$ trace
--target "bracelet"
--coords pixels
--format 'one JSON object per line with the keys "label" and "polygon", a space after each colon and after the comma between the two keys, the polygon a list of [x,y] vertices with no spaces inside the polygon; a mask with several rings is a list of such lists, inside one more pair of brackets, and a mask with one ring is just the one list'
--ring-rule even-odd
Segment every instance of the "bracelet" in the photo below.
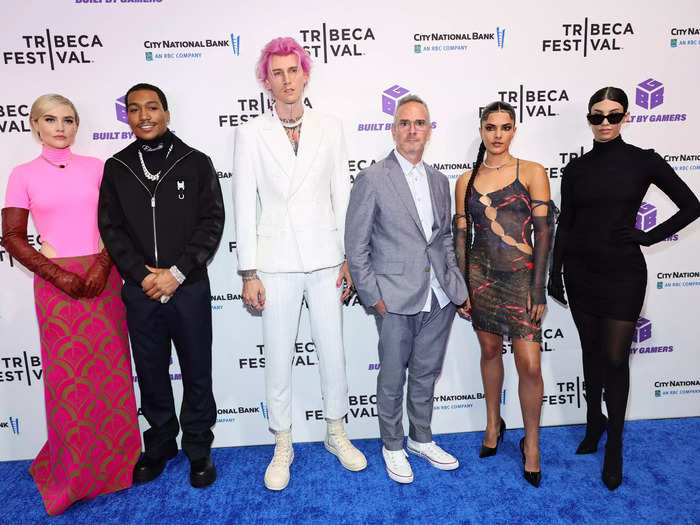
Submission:
{"label": "bracelet", "polygon": [[177,267],[176,265],[172,265],[169,269],[170,272],[176,280],[180,286],[185,281],[186,277]]}
{"label": "bracelet", "polygon": [[249,282],[255,280],[259,280],[259,278],[257,274],[254,274],[250,276],[242,276],[242,281],[245,282]]}

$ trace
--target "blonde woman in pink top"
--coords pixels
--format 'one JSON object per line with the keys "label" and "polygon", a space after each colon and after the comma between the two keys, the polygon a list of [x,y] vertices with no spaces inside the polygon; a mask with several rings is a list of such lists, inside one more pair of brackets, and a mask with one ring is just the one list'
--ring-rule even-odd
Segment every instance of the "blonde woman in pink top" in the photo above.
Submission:
{"label": "blonde woman in pink top", "polygon": [[[132,485],[132,471],[140,453],[141,446],[134,395],[124,306],[120,298],[121,279],[106,250],[102,249],[97,223],[97,205],[104,163],[98,159],[74,154],[71,149],[79,124],[79,116],[73,104],[62,95],[48,94],[38,98],[32,106],[29,119],[34,134],[42,143],[41,153],[36,159],[16,167],[10,175],[2,217],[2,243],[8,252],[34,274],[34,293],[41,343],[48,439],[30,468],[49,515],[58,515],[76,501],[127,488]],[[38,252],[27,243],[27,224],[30,211],[42,241],[42,249]]]}

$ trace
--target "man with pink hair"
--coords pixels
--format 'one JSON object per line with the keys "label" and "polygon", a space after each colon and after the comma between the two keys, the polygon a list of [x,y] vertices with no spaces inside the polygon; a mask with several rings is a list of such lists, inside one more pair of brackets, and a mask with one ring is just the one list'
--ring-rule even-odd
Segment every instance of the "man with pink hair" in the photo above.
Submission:
{"label": "man with pink hair", "polygon": [[[275,434],[275,452],[263,479],[269,490],[283,490],[289,482],[293,452],[291,434],[291,365],[303,296],[307,300],[312,336],[318,357],[324,413],[328,425],[324,445],[348,470],[359,471],[366,467],[366,457],[348,441],[342,422],[348,411],[348,391],[342,335],[342,302],[352,293],[352,282],[344,254],[344,227],[350,187],[345,141],[341,121],[303,107],[302,99],[304,89],[309,79],[311,64],[309,55],[293,38],[275,38],[264,47],[256,68],[257,77],[275,99],[274,111],[253,120],[238,128],[235,141],[233,181],[239,273],[243,281],[243,300],[250,309],[262,311],[266,392],[270,428]],[[256,221],[258,198],[260,202],[260,216]]]}

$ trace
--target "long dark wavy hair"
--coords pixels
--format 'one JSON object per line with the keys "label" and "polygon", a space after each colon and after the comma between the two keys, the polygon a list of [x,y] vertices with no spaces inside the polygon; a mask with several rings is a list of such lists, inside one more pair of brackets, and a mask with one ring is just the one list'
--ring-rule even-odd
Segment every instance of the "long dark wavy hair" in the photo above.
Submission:
{"label": "long dark wavy hair", "polygon": [[[465,279],[468,289],[470,300],[472,297],[472,291],[469,282],[470,265],[469,262],[469,255],[473,239],[473,220],[470,212],[469,205],[470,200],[475,178],[483,161],[486,150],[484,143],[481,141],[478,151],[477,157],[472,169],[472,174],[466,188],[464,206],[466,222],[466,230],[464,247],[465,253]],[[514,107],[506,102],[496,101],[484,107],[480,116],[480,126],[486,121],[491,113],[498,112],[504,112],[508,113],[514,123],[516,119],[516,115]]]}

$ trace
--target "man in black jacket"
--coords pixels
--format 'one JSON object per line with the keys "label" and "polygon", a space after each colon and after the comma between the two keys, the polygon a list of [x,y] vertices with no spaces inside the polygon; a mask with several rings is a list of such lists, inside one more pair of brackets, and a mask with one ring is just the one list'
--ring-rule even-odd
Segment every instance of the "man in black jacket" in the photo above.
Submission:
{"label": "man in black jacket", "polygon": [[126,97],[128,120],[137,140],[106,161],[100,193],[98,223],[103,242],[125,281],[122,291],[135,366],[139,382],[142,411],[151,428],[144,432],[145,453],[134,468],[134,483],[148,482],[160,475],[167,461],[177,454],[176,438],[179,432],[169,372],[172,339],[175,345],[181,369],[184,392],[180,418],[183,433],[182,448],[191,461],[190,482],[195,488],[212,484],[217,475],[210,454],[216,410],[212,389],[212,325],[209,282],[206,265],[216,251],[224,226],[224,207],[217,175],[209,158],[186,144],[168,130],[169,115],[166,97],[158,87],[147,84],[137,84],[128,90]]}

